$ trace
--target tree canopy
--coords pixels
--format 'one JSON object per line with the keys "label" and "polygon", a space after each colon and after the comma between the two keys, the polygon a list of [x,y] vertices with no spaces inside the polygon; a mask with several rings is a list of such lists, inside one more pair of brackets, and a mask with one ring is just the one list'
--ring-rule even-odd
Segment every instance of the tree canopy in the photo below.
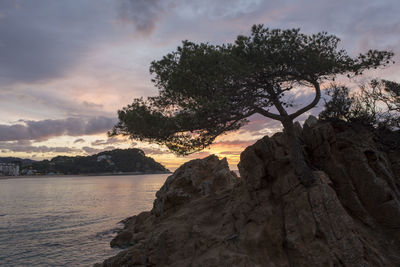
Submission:
{"label": "tree canopy", "polygon": [[[346,51],[338,48],[339,38],[325,32],[309,35],[301,33],[299,29],[280,30],[267,28],[262,25],[253,25],[250,36],[238,36],[234,43],[218,45],[203,43],[198,44],[185,40],[176,50],[166,55],[160,60],[151,62],[150,71],[153,75],[153,82],[160,92],[158,96],[134,99],[133,103],[118,111],[119,121],[109,135],[127,135],[134,139],[165,145],[175,153],[183,155],[202,150],[208,146],[221,134],[238,129],[248,122],[247,117],[257,113],[282,122],[285,129],[291,127],[295,118],[314,107],[321,98],[320,83],[332,79],[338,75],[358,75],[367,69],[385,66],[390,63],[393,53],[385,51],[370,50],[355,57],[349,56]],[[285,100],[284,94],[298,86],[307,86],[315,91],[315,99],[290,115],[286,110],[292,103]]]}

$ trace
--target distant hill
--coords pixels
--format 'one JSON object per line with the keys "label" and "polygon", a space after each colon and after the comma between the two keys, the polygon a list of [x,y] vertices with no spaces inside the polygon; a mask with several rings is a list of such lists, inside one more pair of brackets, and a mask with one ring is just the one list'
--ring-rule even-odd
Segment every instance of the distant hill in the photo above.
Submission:
{"label": "distant hill", "polygon": [[30,165],[37,161],[35,161],[30,159],[23,159],[15,157],[0,157],[0,163],[12,163],[20,165],[21,167]]}
{"label": "distant hill", "polygon": [[[137,173],[165,173],[170,171],[163,166],[163,165],[155,161],[153,158],[145,156],[145,153],[139,149],[134,148],[130,149],[117,149],[110,151],[106,151],[90,156],[75,156],[77,157],[59,156],[55,157],[50,160],[36,161],[32,161],[27,164],[19,164],[26,170],[35,170],[37,173],[44,174],[54,173],[59,174],[87,174],[132,172]],[[22,163],[27,160],[22,160],[14,157],[12,163],[20,162]],[[0,161],[5,158],[0,158]]]}

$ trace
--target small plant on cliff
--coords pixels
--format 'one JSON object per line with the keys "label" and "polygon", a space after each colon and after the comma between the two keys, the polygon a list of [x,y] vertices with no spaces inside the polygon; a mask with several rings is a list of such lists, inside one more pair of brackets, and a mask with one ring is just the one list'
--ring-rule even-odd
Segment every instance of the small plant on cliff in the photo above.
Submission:
{"label": "small plant on cliff", "polygon": [[332,85],[330,89],[327,90],[327,94],[330,96],[330,100],[325,100],[325,109],[320,113],[319,118],[327,120],[334,120],[339,119],[351,122],[356,122],[382,129],[389,129],[391,130],[400,128],[400,84],[398,83],[386,80],[375,80],[366,85],[360,86],[360,90],[351,94],[349,88],[344,86]]}
{"label": "small plant on cliff", "polygon": [[[281,122],[287,135],[293,165],[303,185],[310,185],[315,178],[305,161],[300,142],[295,130],[293,121],[300,115],[315,107],[321,98],[320,84],[342,74],[357,75],[368,69],[387,65],[393,56],[391,52],[371,50],[354,58],[347,55],[346,51],[338,49],[339,38],[326,32],[310,35],[300,33],[299,29],[282,30],[278,29],[271,30],[261,25],[253,25],[250,36],[238,36],[234,44],[213,45],[206,43],[197,44],[184,40],[182,45],[159,60],[151,63],[150,72],[154,75],[153,82],[159,90],[159,95],[154,97],[134,99],[132,103],[118,112],[119,121],[109,135],[128,134],[131,138],[165,145],[177,154],[184,155],[204,149],[212,143],[216,137],[229,131],[237,130],[248,122],[247,118],[256,113]],[[307,86],[314,90],[315,96],[312,101],[296,111],[289,113],[287,108],[292,107],[292,102],[285,100],[284,94],[300,86]]]}
{"label": "small plant on cliff", "polygon": [[319,118],[325,120],[346,120],[346,121],[350,119],[350,110],[353,104],[354,100],[350,95],[350,91],[348,87],[344,86],[340,86],[336,84],[331,84],[330,88],[326,89],[326,95],[329,96],[329,100],[324,98],[324,110],[319,114]]}

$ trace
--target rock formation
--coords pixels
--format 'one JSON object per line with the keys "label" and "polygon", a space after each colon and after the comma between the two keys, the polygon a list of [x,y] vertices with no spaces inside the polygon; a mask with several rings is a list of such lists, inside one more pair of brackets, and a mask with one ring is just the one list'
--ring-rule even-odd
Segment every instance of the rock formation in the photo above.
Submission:
{"label": "rock formation", "polygon": [[265,137],[246,149],[242,154],[239,166],[240,178],[230,171],[225,159],[221,160],[214,156],[186,163],[170,176],[157,194],[153,209],[125,220],[125,229],[112,241],[110,245],[128,248],[97,266],[394,266],[400,266],[400,148],[391,149],[386,146],[370,131],[361,126],[338,123],[319,122],[311,118],[306,121],[303,127],[296,126],[304,146],[304,152],[318,179],[312,187],[308,189],[301,185],[292,168],[284,133],[278,133],[271,137]]}

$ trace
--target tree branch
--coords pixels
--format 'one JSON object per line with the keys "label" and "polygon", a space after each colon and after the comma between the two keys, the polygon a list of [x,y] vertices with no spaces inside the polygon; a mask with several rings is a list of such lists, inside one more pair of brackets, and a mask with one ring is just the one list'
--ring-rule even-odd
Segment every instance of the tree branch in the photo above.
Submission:
{"label": "tree branch", "polygon": [[283,116],[271,113],[272,112],[267,111],[262,108],[257,108],[254,110],[260,114],[266,117],[276,120],[282,121],[284,118]]}
{"label": "tree branch", "polygon": [[315,97],[313,101],[308,105],[302,108],[294,113],[290,114],[289,116],[292,120],[309,110],[315,106],[316,106],[319,101],[321,97],[321,92],[320,87],[318,81],[314,80],[310,80],[312,81],[308,81],[314,86],[315,90]]}

